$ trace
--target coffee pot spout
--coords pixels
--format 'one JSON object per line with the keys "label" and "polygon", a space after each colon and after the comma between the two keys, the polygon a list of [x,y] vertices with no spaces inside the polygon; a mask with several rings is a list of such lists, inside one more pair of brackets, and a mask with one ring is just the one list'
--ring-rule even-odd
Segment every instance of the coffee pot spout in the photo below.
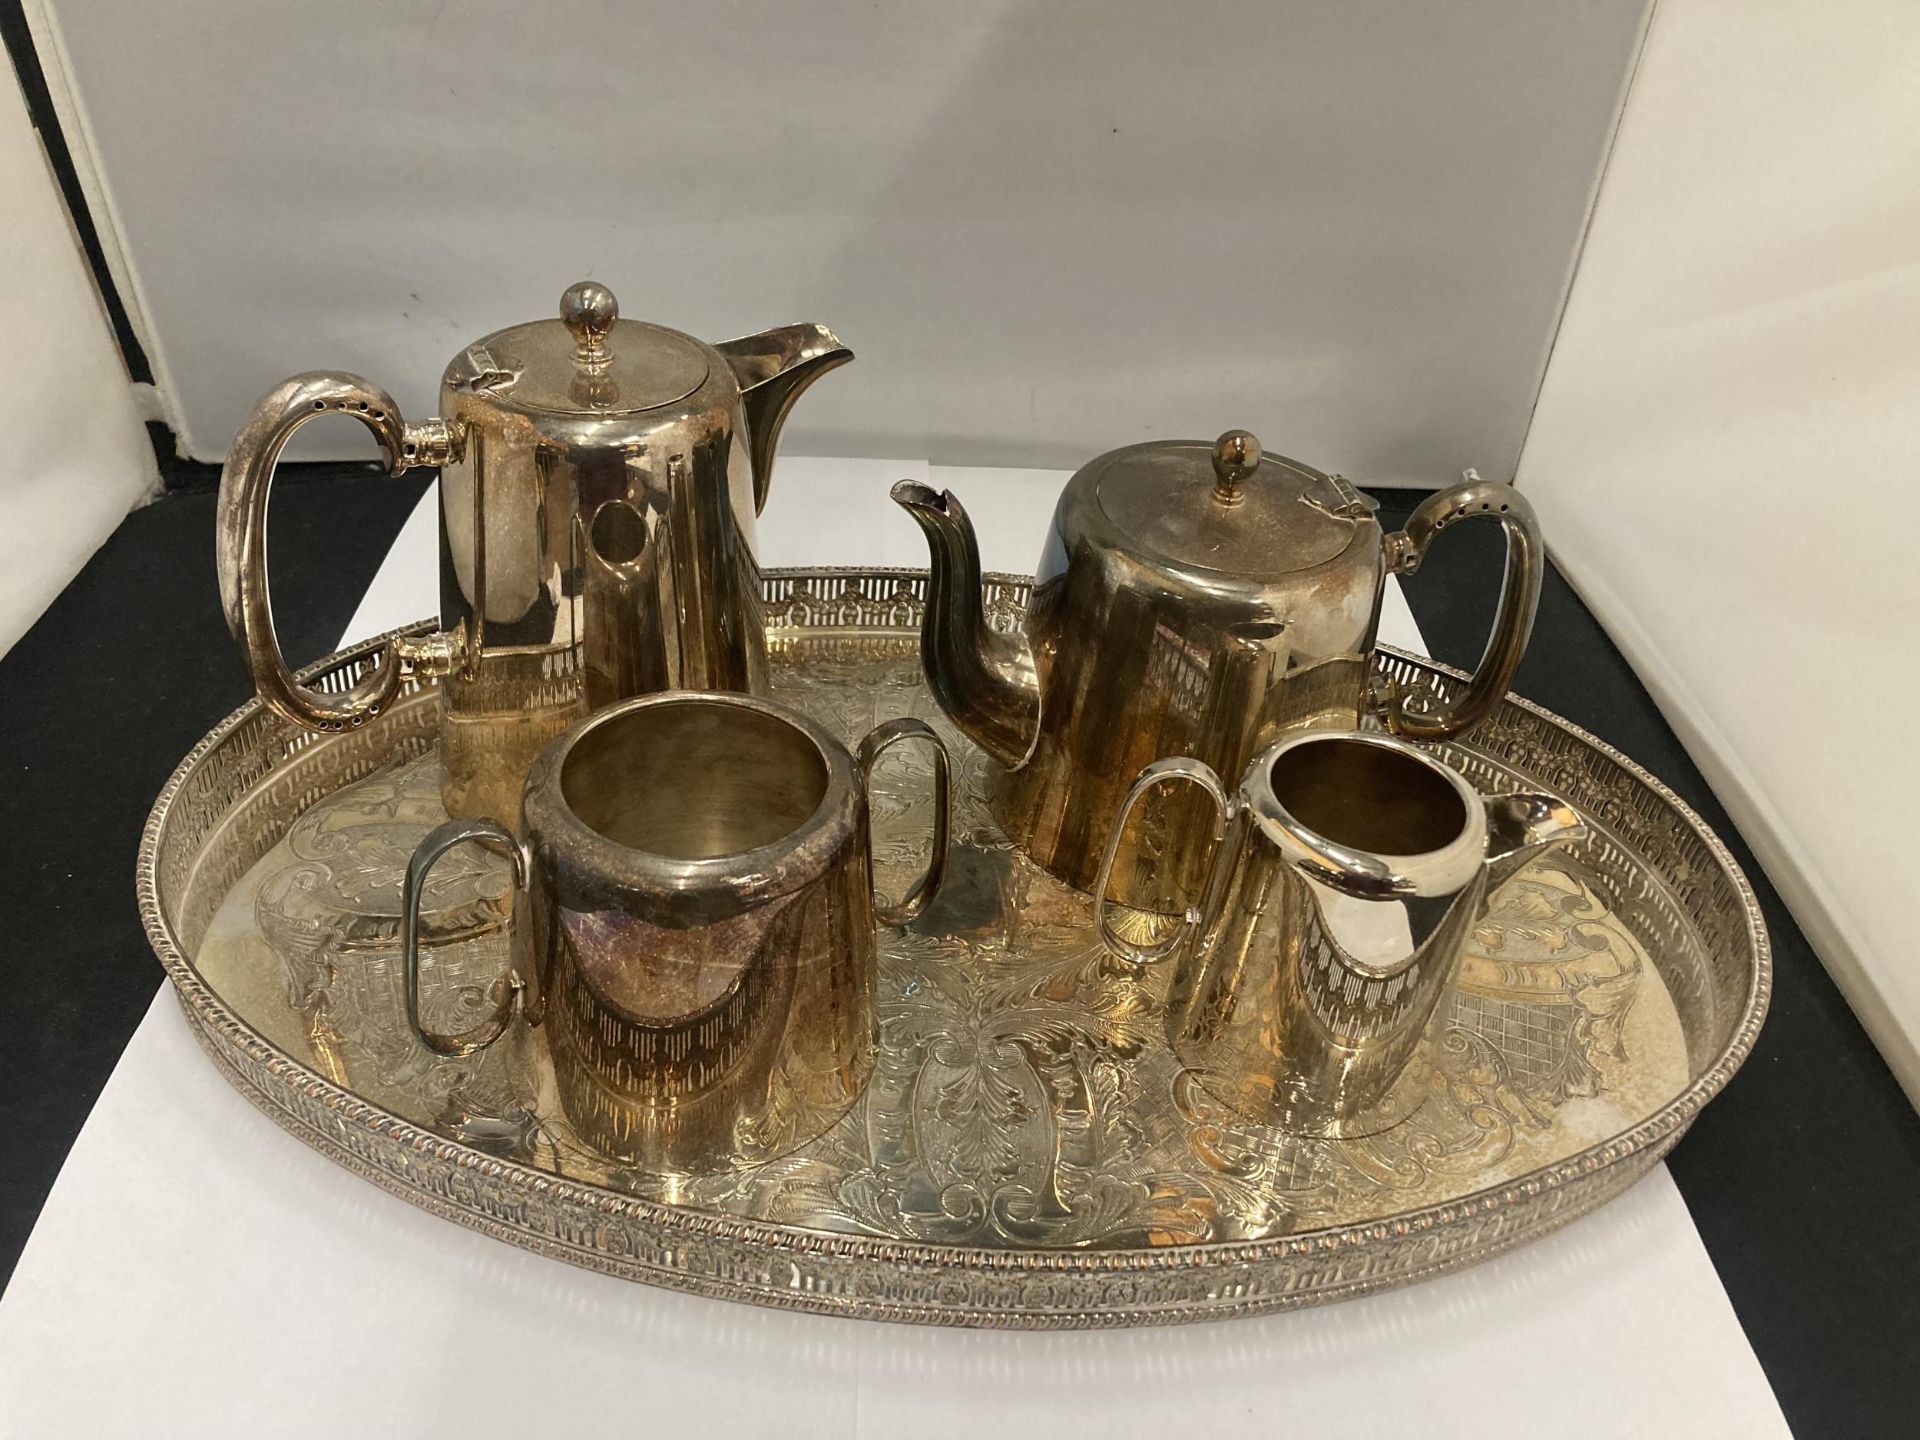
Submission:
{"label": "coffee pot spout", "polygon": [[906,479],[892,487],[891,498],[911,515],[927,537],[930,551],[930,579],[922,627],[922,659],[927,682],[937,702],[959,729],[1003,766],[1015,770],[1027,760],[1039,735],[1040,687],[1032,649],[1023,635],[998,633],[987,624],[983,599],[983,579],[977,541],[970,519],[955,496]]}
{"label": "coffee pot spout", "polygon": [[1558,797],[1543,793],[1519,793],[1492,798],[1486,805],[1488,828],[1487,857],[1487,890],[1489,894],[1518,875],[1544,851],[1556,845],[1586,838],[1589,829],[1574,809]]}
{"label": "coffee pot spout", "polygon": [[718,344],[715,348],[727,359],[741,390],[746,419],[757,514],[764,509],[770,485],[771,470],[781,429],[794,402],[817,378],[855,358],[827,326],[797,323]]}

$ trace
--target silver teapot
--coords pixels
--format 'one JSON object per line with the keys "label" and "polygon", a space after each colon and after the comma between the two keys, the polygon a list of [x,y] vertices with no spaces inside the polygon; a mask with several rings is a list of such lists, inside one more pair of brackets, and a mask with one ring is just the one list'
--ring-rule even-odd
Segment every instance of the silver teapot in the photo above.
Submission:
{"label": "silver teapot", "polygon": [[[713,346],[668,328],[621,318],[611,290],[583,281],[562,295],[559,317],[497,331],[460,351],[442,375],[439,418],[408,423],[387,391],[353,374],[317,371],[291,377],[264,396],[233,443],[220,484],[217,559],[224,610],[264,702],[287,720],[316,731],[358,726],[392,702],[404,665],[442,677],[443,800],[452,815],[514,813],[531,759],[574,720],[615,699],[671,688],[764,692],[767,672],[753,521],[765,503],[779,431],[795,399],[818,377],[853,357],[827,328],[797,324]],[[281,447],[304,422],[328,414],[346,414],[372,430],[394,475],[418,465],[440,466],[440,632],[393,642],[348,690],[327,693],[297,683],[278,649],[269,602],[265,551],[268,492]]]}
{"label": "silver teapot", "polygon": [[[1123,797],[1144,765],[1167,756],[1191,756],[1223,774],[1239,774],[1253,754],[1279,735],[1303,728],[1352,727],[1376,712],[1392,732],[1421,739],[1457,735],[1483,720],[1501,701],[1527,644],[1542,582],[1543,553],[1531,506],[1513,487],[1469,479],[1424,501],[1401,533],[1384,534],[1370,501],[1344,479],[1263,451],[1251,433],[1232,430],[1215,442],[1144,443],[1104,454],[1075,473],[1059,498],[1022,625],[1010,634],[993,631],[984,617],[978,544],[958,498],[906,480],[891,492],[927,535],[933,562],[922,633],[922,659],[931,691],[952,721],[999,765],[991,806],[1008,837],[1040,865],[1082,891],[1090,888]],[[1370,663],[1386,576],[1416,570],[1433,536],[1458,520],[1497,518],[1507,535],[1505,583],[1492,637],[1473,680],[1452,707],[1432,714],[1376,687]],[[1196,881],[1213,818],[1191,795],[1164,795],[1140,807],[1130,824],[1116,877],[1128,905],[1171,912]]]}

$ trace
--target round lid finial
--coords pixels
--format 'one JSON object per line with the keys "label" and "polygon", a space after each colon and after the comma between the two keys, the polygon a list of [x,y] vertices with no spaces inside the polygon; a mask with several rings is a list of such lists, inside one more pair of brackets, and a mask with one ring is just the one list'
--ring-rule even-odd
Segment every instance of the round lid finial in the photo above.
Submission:
{"label": "round lid finial", "polygon": [[1260,442],[1250,431],[1235,429],[1223,433],[1215,443],[1212,460],[1216,481],[1214,496],[1223,505],[1235,505],[1241,502],[1244,481],[1260,464],[1262,453]]}
{"label": "round lid finial", "polygon": [[584,365],[601,366],[609,357],[606,338],[619,316],[618,301],[610,289],[594,281],[583,281],[570,286],[561,297],[559,309],[560,318],[577,343],[576,359]]}

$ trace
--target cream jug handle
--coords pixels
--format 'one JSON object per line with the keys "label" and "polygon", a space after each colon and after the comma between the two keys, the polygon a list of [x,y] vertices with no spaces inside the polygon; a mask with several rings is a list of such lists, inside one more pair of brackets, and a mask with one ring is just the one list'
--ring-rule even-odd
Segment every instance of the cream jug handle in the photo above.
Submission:
{"label": "cream jug handle", "polygon": [[[1205,922],[1220,882],[1222,864],[1231,859],[1230,848],[1222,844],[1239,809],[1238,797],[1229,794],[1212,768],[1201,761],[1182,756],[1152,762],[1140,772],[1115,817],[1094,889],[1095,926],[1103,942],[1113,951],[1144,965],[1167,957],[1198,932]],[[1109,889],[1111,874],[1134,807],[1147,792],[1164,783],[1189,782],[1206,791],[1214,804],[1216,820],[1213,838],[1215,853],[1199,903],[1188,906],[1172,935],[1154,944],[1140,947],[1113,929],[1109,916]]]}
{"label": "cream jug handle", "polygon": [[419,1039],[437,1053],[458,1058],[486,1048],[506,1030],[524,988],[522,977],[510,970],[506,978],[507,990],[489,1016],[462,1033],[450,1036],[426,1029],[420,1011],[420,909],[426,875],[444,853],[463,842],[474,841],[508,855],[512,862],[516,889],[526,889],[530,885],[532,868],[530,852],[509,829],[490,819],[448,821],[433,829],[421,842],[411,858],[404,881],[402,933],[406,1012],[409,1025]]}
{"label": "cream jug handle", "polygon": [[931,726],[916,718],[897,718],[878,725],[864,737],[859,748],[858,765],[863,786],[871,793],[873,771],[881,754],[896,744],[915,739],[927,742],[934,758],[934,812],[931,856],[922,877],[897,906],[879,905],[877,893],[875,915],[881,924],[891,927],[904,926],[923,912],[938,894],[944,880],[949,848],[950,814],[950,760],[945,744]]}
{"label": "cream jug handle", "polygon": [[1506,564],[1498,610],[1485,651],[1465,689],[1451,705],[1431,714],[1415,714],[1405,708],[1404,697],[1396,696],[1386,706],[1385,722],[1391,733],[1419,740],[1441,740],[1463,734],[1488,718],[1506,696],[1530,638],[1544,577],[1544,551],[1537,519],[1528,500],[1510,485],[1483,481],[1470,469],[1463,483],[1431,495],[1411,514],[1405,529],[1386,538],[1389,573],[1414,574],[1435,535],[1456,522],[1481,517],[1498,518],[1506,534]]}
{"label": "cream jug handle", "polygon": [[222,473],[217,510],[217,567],[222,603],[229,631],[241,646],[262,702],[289,721],[313,730],[340,730],[377,714],[394,698],[400,679],[399,656],[392,645],[381,653],[372,668],[343,693],[326,693],[300,684],[288,668],[275,634],[266,571],[267,511],[272,478],[283,446],[301,425],[324,414],[343,414],[360,421],[375,435],[392,475],[415,465],[440,465],[457,458],[456,440],[443,420],[407,425],[387,392],[356,375],[332,372],[306,372],[282,382],[261,399],[234,440]]}

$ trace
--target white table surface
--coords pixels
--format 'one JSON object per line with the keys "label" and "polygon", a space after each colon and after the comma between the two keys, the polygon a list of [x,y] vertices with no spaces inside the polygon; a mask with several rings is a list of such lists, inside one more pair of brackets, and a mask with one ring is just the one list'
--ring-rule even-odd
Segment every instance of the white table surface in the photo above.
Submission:
{"label": "white table surface", "polygon": [[[1765,1436],[1788,1432],[1665,1166],[1607,1209],[1493,1262],[1410,1289],[1262,1319],[1108,1333],[992,1333],[887,1325],[776,1312],[679,1295],[572,1268],[438,1220],[338,1168],[285,1133],[226,1085],[201,1055],[168,989],[162,988],[87,1121],[0,1303],[0,1435],[344,1437],[442,1433],[471,1437],[619,1433],[865,1437],[1033,1433],[1053,1437],[1229,1433],[1458,1436]],[[910,474],[961,493],[980,528],[987,568],[1029,569],[1062,474],[938,469],[919,462],[782,459],[762,528],[763,563],[924,564],[918,531],[883,498],[890,480]],[[433,610],[435,541],[431,494],[407,525],[345,638],[354,640]],[[1382,637],[1419,649],[1411,617],[1393,586]]]}

